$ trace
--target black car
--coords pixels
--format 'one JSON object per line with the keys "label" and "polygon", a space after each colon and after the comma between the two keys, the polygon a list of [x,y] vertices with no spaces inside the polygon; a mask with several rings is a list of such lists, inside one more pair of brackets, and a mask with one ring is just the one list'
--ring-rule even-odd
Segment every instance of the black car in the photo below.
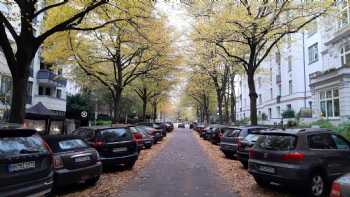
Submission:
{"label": "black car", "polygon": [[73,131],[73,134],[81,137],[97,150],[100,156],[102,163],[106,165],[123,165],[130,170],[134,165],[138,158],[138,150],[136,141],[133,137],[133,135],[129,129],[129,127],[125,125],[126,126],[104,127],[83,127]]}
{"label": "black car", "polygon": [[202,135],[203,139],[208,140],[210,140],[213,133],[215,129],[221,126],[221,125],[214,124],[209,126],[204,130],[204,131]]}
{"label": "black car", "polygon": [[157,142],[162,140],[163,139],[162,132],[159,130],[155,129],[151,127],[139,125],[140,126],[136,126],[139,127],[145,130],[147,134],[151,135],[153,139],[153,144],[156,144]]}
{"label": "black car", "polygon": [[136,126],[135,128],[139,131],[142,136],[143,140],[143,143],[144,147],[148,149],[151,148],[154,142],[154,137],[150,134],[149,133],[147,129],[147,128],[140,126]]}
{"label": "black car", "polygon": [[272,182],[284,185],[283,184],[294,186],[300,189],[305,187],[309,196],[319,197],[326,195],[328,189],[333,181],[340,176],[350,171],[350,143],[344,138],[338,134],[325,129],[315,128],[308,128],[306,129],[299,129],[277,130],[269,132],[263,132],[249,153],[248,172],[253,175],[258,184],[264,186]]}
{"label": "black car", "polygon": [[210,134],[210,139],[211,143],[216,145],[220,143],[223,136],[225,132],[229,131],[230,130],[234,129],[234,127],[226,126],[221,126],[219,125],[212,129],[211,136]]}
{"label": "black car", "polygon": [[100,175],[102,171],[102,165],[98,154],[96,150],[88,145],[88,144],[79,137],[75,136],[67,135],[53,135],[43,137],[51,149],[53,153],[54,182],[55,187],[61,187],[72,184],[82,182],[94,185],[99,179]]}
{"label": "black car", "polygon": [[167,122],[165,123],[169,125],[170,132],[174,130],[174,124],[171,122]]}
{"label": "black car", "polygon": [[252,133],[247,136],[242,140],[238,143],[238,147],[236,155],[238,160],[241,162],[244,167],[244,168],[248,168],[249,152],[249,150],[253,147],[260,135],[260,132],[255,132],[257,133]]}
{"label": "black car", "polygon": [[51,192],[53,183],[52,159],[50,149],[42,138],[37,134],[35,130],[27,129],[0,129],[0,197],[13,196],[30,196],[28,195],[43,196]]}
{"label": "black car", "polygon": [[231,132],[227,132],[221,139],[220,146],[221,151],[225,154],[226,157],[230,158],[234,158],[236,155],[237,150],[239,142],[242,140],[248,135],[252,133],[257,132],[262,130],[267,129],[267,127],[261,126],[244,126],[236,128]]}

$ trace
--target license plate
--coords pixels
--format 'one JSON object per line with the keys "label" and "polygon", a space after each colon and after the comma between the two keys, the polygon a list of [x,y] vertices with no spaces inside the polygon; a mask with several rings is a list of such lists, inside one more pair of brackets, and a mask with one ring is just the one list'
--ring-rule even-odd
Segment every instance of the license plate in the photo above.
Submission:
{"label": "license plate", "polygon": [[127,151],[127,148],[125,147],[121,147],[123,148],[115,148],[114,147],[113,152],[122,152]]}
{"label": "license plate", "polygon": [[275,168],[271,167],[263,166],[259,166],[259,171],[266,172],[267,173],[274,174],[275,172]]}
{"label": "license plate", "polygon": [[75,162],[80,162],[89,161],[90,159],[90,157],[88,156],[81,156],[83,157],[79,157],[75,158]]}
{"label": "license plate", "polygon": [[29,162],[24,162],[12,164],[11,163],[8,167],[9,172],[15,172],[19,171],[26,170],[30,169],[35,168],[35,161],[27,161]]}

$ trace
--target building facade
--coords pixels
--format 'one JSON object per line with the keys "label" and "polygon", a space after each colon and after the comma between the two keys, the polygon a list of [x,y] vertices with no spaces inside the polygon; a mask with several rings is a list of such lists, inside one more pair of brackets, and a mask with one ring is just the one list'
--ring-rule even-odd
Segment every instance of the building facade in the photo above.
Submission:
{"label": "building facade", "polygon": [[[287,112],[293,111],[296,117],[298,114],[303,122],[309,122],[321,119],[327,119],[335,123],[338,123],[350,120],[350,11],[348,1],[339,1],[338,4],[340,10],[339,14],[343,17],[330,16],[319,18],[308,26],[308,28],[298,33],[291,35],[280,45],[265,59],[255,77],[255,83],[258,96],[257,103],[259,122],[265,124],[277,124],[281,122],[282,117],[286,117]],[[249,95],[249,91],[246,76],[243,75],[238,78],[237,99],[237,116],[240,120],[250,118]]]}

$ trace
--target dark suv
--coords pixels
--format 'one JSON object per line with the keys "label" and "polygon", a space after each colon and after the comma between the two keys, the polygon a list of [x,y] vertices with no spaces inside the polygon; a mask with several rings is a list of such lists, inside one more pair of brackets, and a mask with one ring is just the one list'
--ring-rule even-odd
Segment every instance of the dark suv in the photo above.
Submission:
{"label": "dark suv", "polygon": [[97,150],[100,156],[100,160],[101,160],[103,164],[114,165],[123,165],[129,169],[133,167],[135,163],[138,158],[138,150],[136,142],[136,139],[134,139],[132,133],[127,125],[123,126],[109,127],[83,127],[73,131],[73,134],[77,135],[81,137]]}
{"label": "dark suv", "polygon": [[0,196],[29,196],[27,195],[43,196],[51,192],[53,184],[53,174],[51,166],[52,165],[51,152],[44,140],[37,134],[35,130],[27,129],[0,129]]}
{"label": "dark suv", "polygon": [[350,144],[346,139],[339,135],[326,129],[307,128],[307,129],[276,130],[268,132],[263,132],[249,153],[249,171],[254,177],[258,184],[264,186],[272,182],[274,183],[298,186],[302,188],[306,187],[308,195],[317,197],[326,195],[327,189],[334,179],[350,171]]}
{"label": "dark suv", "polygon": [[55,187],[61,187],[76,183],[80,183],[82,182],[87,183],[93,185],[99,180],[100,175],[102,171],[102,165],[97,151],[77,136],[63,135],[54,135],[50,136],[45,136],[44,138],[50,147],[53,153],[54,182]]}

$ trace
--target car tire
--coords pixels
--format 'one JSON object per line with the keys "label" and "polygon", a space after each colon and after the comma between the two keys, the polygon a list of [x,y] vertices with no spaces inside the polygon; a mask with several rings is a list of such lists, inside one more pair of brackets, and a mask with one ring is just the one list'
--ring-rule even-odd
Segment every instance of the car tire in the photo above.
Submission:
{"label": "car tire", "polygon": [[248,169],[248,162],[241,161],[243,162],[240,163],[243,165],[244,169]]}
{"label": "car tire", "polygon": [[265,188],[265,187],[269,186],[269,182],[268,182],[265,180],[259,177],[254,177],[255,180],[257,184],[261,187]]}
{"label": "car tire", "polygon": [[152,145],[145,145],[146,150],[147,149],[151,149]]}
{"label": "car tire", "polygon": [[98,181],[99,181],[100,177],[101,176],[99,176],[86,180],[85,184],[86,183],[87,185],[94,186],[95,186]]}
{"label": "car tire", "polygon": [[312,174],[310,177],[308,187],[308,192],[310,197],[325,197],[327,192],[326,184],[327,186],[326,180],[322,174],[318,172],[314,172],[316,173],[312,173]]}

